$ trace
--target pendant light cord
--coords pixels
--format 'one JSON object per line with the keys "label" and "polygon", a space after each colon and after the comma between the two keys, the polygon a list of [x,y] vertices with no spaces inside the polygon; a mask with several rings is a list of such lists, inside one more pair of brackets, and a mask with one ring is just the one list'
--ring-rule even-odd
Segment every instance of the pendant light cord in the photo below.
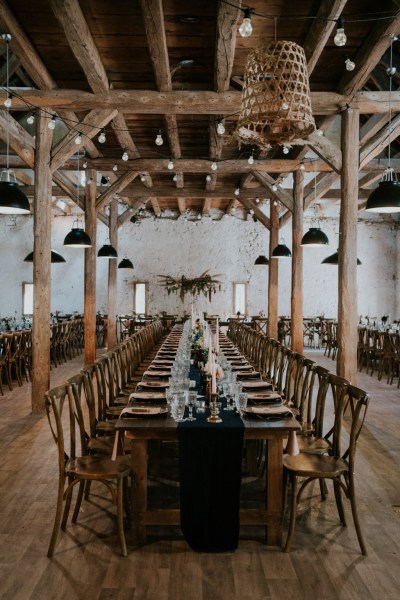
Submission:
{"label": "pendant light cord", "polygon": [[[6,39],[6,75],[7,97],[9,97],[9,41],[10,40]],[[9,126],[7,126],[6,141],[7,150],[6,159],[7,180],[10,181],[9,168]],[[9,109],[8,104],[6,108],[7,110],[7,122],[9,115]]]}
{"label": "pendant light cord", "polygon": [[391,36],[390,53],[389,79],[389,117],[388,148],[388,169],[391,169],[391,132],[392,126],[391,128],[392,116],[392,104],[391,100],[392,90],[393,68],[393,47],[394,35]]}

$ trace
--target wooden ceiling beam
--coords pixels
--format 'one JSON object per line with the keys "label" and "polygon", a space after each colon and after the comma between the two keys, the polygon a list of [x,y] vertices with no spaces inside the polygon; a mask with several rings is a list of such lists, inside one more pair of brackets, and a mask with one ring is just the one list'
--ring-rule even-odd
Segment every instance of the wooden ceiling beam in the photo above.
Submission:
{"label": "wooden ceiling beam", "polygon": [[218,7],[216,30],[215,57],[214,62],[214,90],[218,92],[223,92],[229,90],[230,81],[232,73],[236,45],[237,29],[238,20],[242,13],[241,8],[241,0],[238,0],[235,6],[226,2],[220,1]]}
{"label": "wooden ceiling beam", "polygon": [[373,159],[381,153],[383,149],[387,147],[391,141],[393,141],[400,133],[400,115],[396,115],[392,121],[385,126],[368,141],[360,150],[360,170]]}
{"label": "wooden ceiling beam", "polygon": [[270,221],[268,217],[262,212],[257,204],[253,200],[244,198],[245,197],[240,197],[239,202],[246,208],[252,211],[257,220],[261,223],[268,229],[270,229]]}
{"label": "wooden ceiling beam", "polygon": [[353,59],[356,65],[355,72],[350,72],[346,71],[339,83],[338,89],[342,95],[353,95],[362,88],[369,78],[372,71],[381,59],[385,51],[389,48],[391,41],[390,34],[400,34],[400,10],[397,15],[391,20],[383,20],[378,22],[364,42]]}
{"label": "wooden ceiling beam", "polygon": [[181,215],[185,214],[186,210],[186,199],[183,197],[179,197],[178,200],[178,206],[179,212]]}
{"label": "wooden ceiling beam", "polygon": [[340,16],[348,0],[321,0],[316,17],[313,21],[303,46],[306,57],[309,76],[310,76],[315,67],[336,24],[335,20]]}
{"label": "wooden ceiling beam", "polygon": [[[253,174],[256,179],[265,186],[268,191],[272,197],[277,199],[289,210],[293,213],[293,199],[291,195],[285,190],[276,185],[275,180],[267,173],[260,173],[253,170]],[[277,189],[273,189],[274,186]]]}
{"label": "wooden ceiling beam", "polygon": [[[113,119],[118,112],[114,109],[112,110],[94,110],[89,113],[82,122],[77,125],[75,129],[70,130],[66,136],[52,149],[52,158],[50,167],[53,172],[63,166],[64,162],[70,158],[73,154],[85,145],[85,137],[90,139],[99,133],[99,129],[103,127]],[[82,142],[78,145],[74,142],[79,132],[82,134]]]}
{"label": "wooden ceiling beam", "polygon": [[150,201],[153,211],[157,217],[161,215],[161,209],[158,201],[157,198],[153,197],[155,198],[151,198]]}
{"label": "wooden ceiling beam", "polygon": [[314,181],[313,181],[308,184],[305,188],[304,193],[304,210],[307,210],[311,205],[316,203],[320,199],[324,196],[339,179],[339,175],[335,173],[330,173],[325,175],[319,174],[317,177],[316,185]]}
{"label": "wooden ceiling beam", "polygon": [[204,215],[208,215],[211,207],[211,198],[207,197],[205,197],[203,202],[202,213]]}
{"label": "wooden ceiling beam", "polygon": [[306,141],[308,146],[319,156],[326,161],[328,165],[332,167],[337,173],[340,173],[342,168],[342,152],[331,142],[325,137],[320,136],[315,132],[308,136]]}
{"label": "wooden ceiling beam", "polygon": [[125,119],[119,111],[111,122],[111,126],[119,143],[122,148],[127,150],[131,158],[140,158],[140,154],[133,139],[129,132]]}
{"label": "wooden ceiling beam", "polygon": [[107,205],[112,201],[116,194],[118,194],[128,186],[139,174],[138,172],[132,171],[126,173],[120,177],[98,197],[96,201],[96,211],[102,210]]}
{"label": "wooden ceiling beam", "polygon": [[[225,92],[174,90],[167,92],[161,92],[150,90],[110,90],[101,94],[94,94],[86,91],[62,89],[42,90],[21,89],[13,99],[13,110],[27,110],[27,106],[37,107],[55,111],[64,110],[80,111],[85,110],[115,108],[126,114],[202,114],[217,115],[231,113],[236,113],[240,110],[241,98],[241,92],[234,90]],[[389,92],[377,92],[365,91],[356,93],[351,97],[332,92],[311,92],[311,101],[314,115],[333,115],[338,114],[347,107],[356,108],[363,114],[386,113],[389,108]],[[400,112],[400,92],[392,92],[391,101],[392,112]],[[0,90],[0,106],[6,98],[5,90]]]}

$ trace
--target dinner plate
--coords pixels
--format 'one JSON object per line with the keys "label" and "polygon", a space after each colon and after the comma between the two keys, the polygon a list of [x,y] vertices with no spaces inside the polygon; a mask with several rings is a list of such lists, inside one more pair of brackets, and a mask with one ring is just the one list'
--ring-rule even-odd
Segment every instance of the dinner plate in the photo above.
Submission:
{"label": "dinner plate", "polygon": [[274,392],[267,392],[263,393],[259,392],[260,393],[249,393],[248,396],[248,401],[250,402],[261,403],[281,403],[281,399],[282,400],[280,395]]}
{"label": "dinner plate", "polygon": [[130,393],[129,399],[130,401],[134,400],[139,400],[144,401],[148,400],[152,401],[155,400],[159,401],[161,400],[165,400],[165,393],[164,391],[160,392],[148,392],[144,391],[142,392],[138,391],[131,394]]}
{"label": "dinner plate", "polygon": [[148,381],[150,380],[144,381],[142,380],[138,385],[139,388],[145,387],[150,388],[155,388],[159,387],[160,388],[164,388],[169,387],[169,382],[167,381]]}
{"label": "dinner plate", "polygon": [[136,406],[125,408],[121,413],[120,417],[123,418],[146,417],[155,417],[164,415],[168,413],[168,408],[163,406]]}
{"label": "dinner plate", "polygon": [[259,417],[267,418],[271,417],[278,418],[288,418],[294,416],[291,410],[281,404],[280,406],[247,406],[244,412],[251,415],[255,415]]}
{"label": "dinner plate", "polygon": [[259,388],[267,390],[271,390],[272,386],[269,382],[264,381],[260,380],[260,381],[241,381],[243,388],[250,389],[259,389]]}

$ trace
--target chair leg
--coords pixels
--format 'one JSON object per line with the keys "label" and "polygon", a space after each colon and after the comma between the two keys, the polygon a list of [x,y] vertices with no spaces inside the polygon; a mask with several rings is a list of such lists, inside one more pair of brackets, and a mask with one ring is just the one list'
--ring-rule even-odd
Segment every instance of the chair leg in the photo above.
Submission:
{"label": "chair leg", "polygon": [[85,489],[85,481],[83,480],[81,481],[80,481],[77,499],[76,501],[75,508],[73,513],[72,522],[76,523],[78,518],[81,505]]}
{"label": "chair leg", "polygon": [[355,495],[353,474],[349,473],[348,484],[348,490],[351,507],[354,525],[362,554],[365,556],[367,555],[367,552],[364,540],[363,538],[359,521]]}
{"label": "chair leg", "polygon": [[124,530],[123,517],[124,508],[123,504],[123,495],[124,497],[123,488],[123,481],[120,477],[117,482],[117,509],[118,531],[118,535],[121,547],[122,556],[127,557],[127,550]]}
{"label": "chair leg", "polygon": [[289,552],[290,550],[295,528],[297,507],[297,477],[291,473],[289,476],[291,483],[291,495],[292,493],[291,502],[290,521],[288,533],[284,549],[284,552]]}
{"label": "chair leg", "polygon": [[58,535],[60,530],[61,522],[63,514],[63,505],[64,483],[64,479],[59,481],[58,497],[57,498],[56,512],[54,524],[51,538],[47,554],[47,557],[51,558],[53,555]]}
{"label": "chair leg", "polygon": [[340,520],[343,526],[345,527],[347,526],[345,513],[343,503],[340,484],[338,480],[333,480],[334,490],[336,503]]}

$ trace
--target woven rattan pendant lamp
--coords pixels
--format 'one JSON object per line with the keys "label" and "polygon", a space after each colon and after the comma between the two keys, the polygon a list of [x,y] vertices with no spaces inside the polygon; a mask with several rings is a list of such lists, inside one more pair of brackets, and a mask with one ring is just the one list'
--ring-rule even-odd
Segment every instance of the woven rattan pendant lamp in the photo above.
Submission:
{"label": "woven rattan pendant lamp", "polygon": [[275,144],[282,145],[289,144],[295,140],[304,139],[315,130],[315,122],[312,114],[307,64],[303,48],[291,41],[273,41],[267,45],[253,50],[249,54],[245,70],[241,105],[241,109],[235,134],[236,138],[247,144],[254,144],[266,150]]}

